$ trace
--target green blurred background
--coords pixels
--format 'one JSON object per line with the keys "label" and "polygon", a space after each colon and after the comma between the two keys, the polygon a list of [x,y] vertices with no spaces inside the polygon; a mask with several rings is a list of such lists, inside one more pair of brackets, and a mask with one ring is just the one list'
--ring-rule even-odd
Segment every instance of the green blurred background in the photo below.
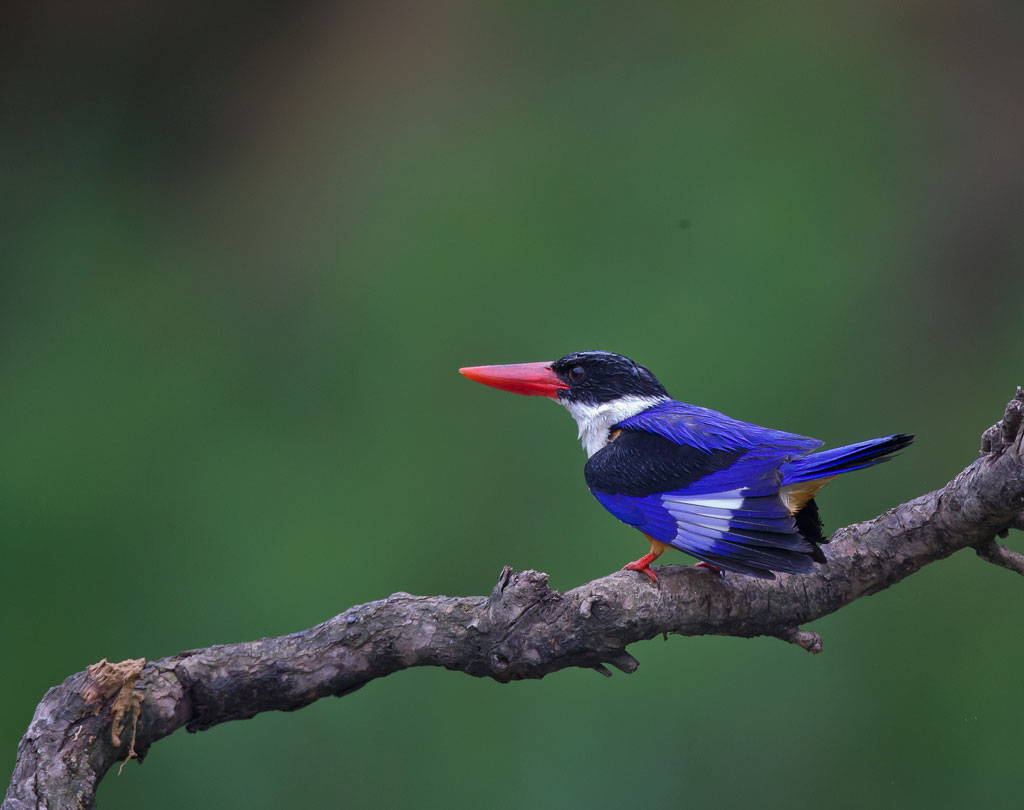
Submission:
{"label": "green blurred background", "polygon": [[[676,397],[837,444],[898,431],[917,432],[919,442],[894,463],[838,482],[818,500],[833,530],[941,485],[976,456],[979,437],[1019,383],[1024,285],[1024,17],[1020,3],[596,3],[38,2],[6,4],[0,18],[0,525],[3,637],[0,752],[7,766],[44,690],[88,664],[291,632],[389,592],[487,594],[503,565],[544,570],[561,590],[607,573],[647,550],[641,538],[603,512],[586,490],[574,424],[559,408],[474,386],[455,372],[462,365],[551,359],[574,349],[610,348],[651,366]],[[1014,697],[1023,665],[1021,581],[964,553],[812,625],[826,640],[823,656],[767,639],[675,638],[633,646],[641,670],[607,680],[584,670],[506,686],[437,670],[403,671],[345,698],[159,742],[146,761],[102,782],[102,808],[250,807],[916,807],[1017,806],[1024,709]]]}

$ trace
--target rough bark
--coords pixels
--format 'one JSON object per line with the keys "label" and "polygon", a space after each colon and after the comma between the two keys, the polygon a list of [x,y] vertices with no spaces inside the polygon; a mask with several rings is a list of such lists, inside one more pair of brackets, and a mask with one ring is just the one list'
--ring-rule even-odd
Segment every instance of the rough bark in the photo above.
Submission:
{"label": "rough bark", "polygon": [[97,783],[115,763],[146,756],[151,745],[184,725],[190,733],[269,710],[296,710],[322,697],[347,695],[374,679],[408,667],[436,666],[502,681],[539,677],[567,667],[588,667],[610,676],[606,663],[628,673],[639,666],[625,646],[666,633],[685,635],[773,636],[819,653],[821,637],[798,626],[893,585],[926,565],[970,546],[989,562],[1024,574],[1024,557],[1000,546],[994,538],[1024,525],[1024,393],[1019,387],[1002,420],[982,435],[982,455],[940,490],[925,494],[874,519],[839,530],[826,548],[829,563],[812,575],[782,575],[772,582],[732,575],[722,579],[705,570],[673,564],[659,569],[660,588],[632,572],[617,572],[562,594],[548,589],[546,573],[504,569],[489,597],[415,596],[403,593],[353,608],[308,630],[280,637],[182,652],[156,661],[100,662],[46,692],[19,746],[16,765],[2,808],[93,808]]}

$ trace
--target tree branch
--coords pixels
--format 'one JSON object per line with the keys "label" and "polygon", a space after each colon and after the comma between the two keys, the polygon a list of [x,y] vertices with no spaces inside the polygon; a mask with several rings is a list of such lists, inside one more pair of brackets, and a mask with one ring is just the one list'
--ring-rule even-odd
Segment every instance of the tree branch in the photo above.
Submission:
{"label": "tree branch", "polygon": [[347,695],[374,679],[414,666],[437,666],[503,682],[542,676],[567,667],[587,667],[610,676],[606,663],[630,674],[639,664],[626,650],[626,645],[663,634],[693,635],[774,636],[816,654],[821,648],[821,637],[798,627],[896,583],[926,565],[970,546],[989,561],[1024,574],[1024,557],[999,546],[993,538],[1022,523],[1024,504],[1024,395],[1019,387],[1002,420],[983,434],[983,455],[941,489],[921,496],[874,519],[839,530],[826,548],[829,564],[813,575],[781,575],[773,582],[733,575],[723,578],[691,566],[672,565],[659,568],[660,589],[632,572],[618,572],[562,593],[549,590],[545,573],[504,569],[489,597],[428,597],[397,593],[385,599],[355,607],[309,630],[280,637],[182,652],[156,661],[100,662],[46,692],[19,746],[16,765],[2,809],[93,807],[97,783],[116,762],[145,756],[153,743],[183,726],[191,733],[270,710],[296,710],[322,697]]}

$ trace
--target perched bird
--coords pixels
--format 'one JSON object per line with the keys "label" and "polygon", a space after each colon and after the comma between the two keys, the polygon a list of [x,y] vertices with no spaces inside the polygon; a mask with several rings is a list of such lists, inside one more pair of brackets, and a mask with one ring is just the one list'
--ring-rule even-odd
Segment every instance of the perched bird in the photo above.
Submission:
{"label": "perched bird", "polygon": [[584,477],[593,495],[613,516],[642,532],[650,542],[650,552],[623,568],[644,573],[656,584],[657,576],[648,566],[670,546],[700,559],[706,567],[772,580],[775,572],[806,573],[827,560],[817,544],[825,542],[814,495],[836,475],[880,463],[913,441],[913,435],[897,434],[810,454],[822,441],[739,421],[715,411],[673,400],[650,370],[621,355],[599,351],[574,352],[552,362],[460,368],[467,378],[512,393],[546,396],[565,406],[579,425],[579,437],[588,456]]}

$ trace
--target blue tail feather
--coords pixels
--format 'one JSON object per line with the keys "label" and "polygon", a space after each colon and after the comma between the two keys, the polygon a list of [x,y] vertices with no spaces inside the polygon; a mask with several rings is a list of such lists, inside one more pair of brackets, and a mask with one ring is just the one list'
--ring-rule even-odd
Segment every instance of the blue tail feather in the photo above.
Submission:
{"label": "blue tail feather", "polygon": [[913,442],[914,436],[906,434],[895,434],[890,436],[869,440],[829,450],[822,451],[784,464],[780,467],[783,485],[793,484],[810,481],[868,467],[889,460],[892,454],[906,447]]}

